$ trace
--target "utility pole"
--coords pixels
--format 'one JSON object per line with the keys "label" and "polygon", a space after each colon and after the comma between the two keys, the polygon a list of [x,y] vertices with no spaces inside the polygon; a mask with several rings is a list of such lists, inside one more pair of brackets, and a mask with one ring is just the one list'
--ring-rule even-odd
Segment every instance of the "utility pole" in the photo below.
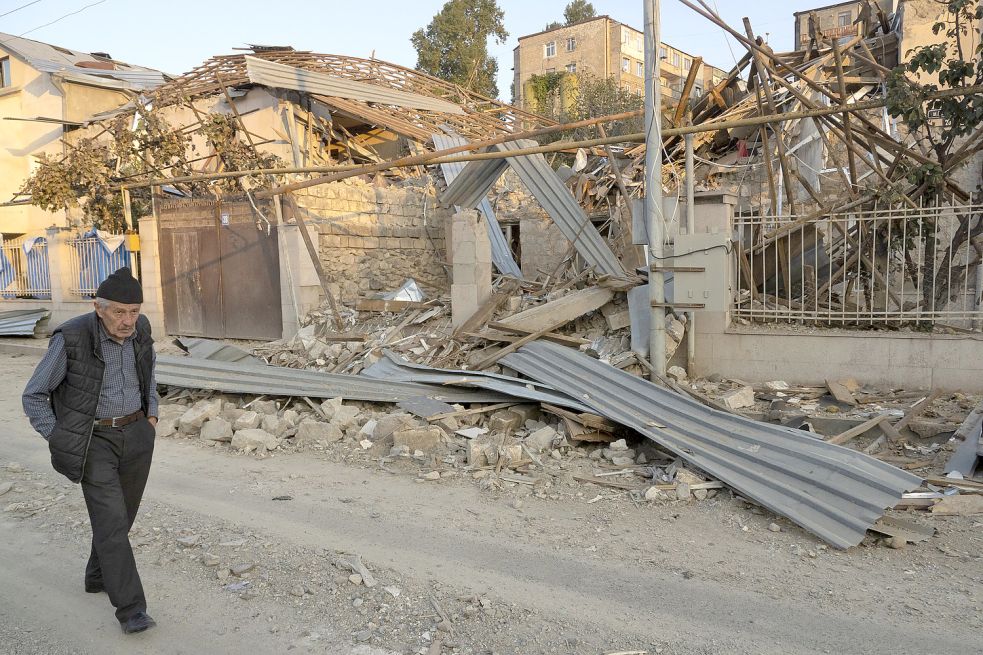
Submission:
{"label": "utility pole", "polygon": [[645,197],[644,209],[649,243],[648,255],[651,322],[649,340],[649,356],[651,364],[651,376],[654,382],[665,376],[666,368],[666,353],[664,277],[660,268],[663,263],[664,224],[662,202],[662,160],[661,107],[661,63],[659,57],[660,29],[660,0],[644,0],[645,103],[644,114],[646,142]]}

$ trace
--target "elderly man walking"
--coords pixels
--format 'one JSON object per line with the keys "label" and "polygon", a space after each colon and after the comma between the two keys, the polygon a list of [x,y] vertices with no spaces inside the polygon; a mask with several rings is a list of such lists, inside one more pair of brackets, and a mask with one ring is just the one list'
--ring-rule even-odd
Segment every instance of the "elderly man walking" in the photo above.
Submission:
{"label": "elderly man walking", "polygon": [[155,359],[149,321],[139,313],[143,298],[142,288],[127,267],[114,272],[99,286],[92,313],[69,320],[54,331],[47,351],[28,384],[22,398],[24,410],[33,426],[48,442],[53,468],[73,482],[81,484],[92,527],[92,546],[84,580],[84,591],[91,593],[107,592],[124,633],[140,632],[156,625],[146,611],[146,599],[127,534],[137,514],[151,466],[158,406],[154,369]]}

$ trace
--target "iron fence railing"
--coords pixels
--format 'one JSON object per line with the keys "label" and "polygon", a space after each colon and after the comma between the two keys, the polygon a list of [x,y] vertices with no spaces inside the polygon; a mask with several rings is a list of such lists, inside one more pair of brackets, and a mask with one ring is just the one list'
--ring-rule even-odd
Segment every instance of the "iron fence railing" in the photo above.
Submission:
{"label": "iron fence railing", "polygon": [[51,287],[47,243],[44,237],[20,237],[12,240],[0,240],[0,300],[27,299],[47,299],[51,297]]}
{"label": "iron fence railing", "polygon": [[832,214],[815,221],[799,221],[797,216],[778,217],[740,214],[735,217],[735,238],[740,247],[735,248],[733,263],[737,283],[732,305],[733,315],[755,322],[789,322],[812,325],[821,325],[928,328],[936,325],[975,331],[983,330],[983,205],[931,206],[921,203],[916,207],[877,207],[861,213]]}
{"label": "iron fence railing", "polygon": [[112,251],[106,246],[106,241],[97,237],[84,236],[69,241],[72,286],[69,290],[71,294],[84,297],[94,297],[100,283],[120,267],[131,267],[131,254],[121,241]]}

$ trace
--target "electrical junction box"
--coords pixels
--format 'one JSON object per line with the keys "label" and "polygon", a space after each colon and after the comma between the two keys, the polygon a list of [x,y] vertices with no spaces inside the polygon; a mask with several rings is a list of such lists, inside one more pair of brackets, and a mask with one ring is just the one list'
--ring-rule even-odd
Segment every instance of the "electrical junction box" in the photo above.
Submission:
{"label": "electrical junction box", "polygon": [[[673,245],[666,248],[665,254],[673,257],[662,261],[662,266],[673,271],[673,302],[679,304],[679,311],[709,311],[724,312],[730,309],[733,286],[733,243],[729,234],[721,233],[681,234],[675,237]],[[698,304],[704,307],[692,308],[686,306]]]}

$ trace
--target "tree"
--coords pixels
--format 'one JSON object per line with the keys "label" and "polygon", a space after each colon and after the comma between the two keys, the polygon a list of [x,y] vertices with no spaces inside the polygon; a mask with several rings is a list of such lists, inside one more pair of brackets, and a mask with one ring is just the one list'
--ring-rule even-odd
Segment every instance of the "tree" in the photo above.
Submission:
{"label": "tree", "polygon": [[563,15],[567,25],[571,25],[578,22],[595,17],[596,13],[594,6],[586,0],[573,0],[565,7]]}
{"label": "tree", "polygon": [[[983,122],[983,94],[966,93],[941,99],[928,99],[929,95],[944,89],[956,90],[983,84],[983,44],[977,44],[973,50],[967,51],[974,41],[972,37],[983,17],[983,0],[935,0],[944,9],[940,21],[933,25],[933,34],[945,33],[945,38],[935,43],[915,48],[907,53],[908,61],[892,71],[887,80],[888,113],[901,119],[906,131],[924,152],[931,153],[935,159],[906,169],[908,182],[924,191],[922,195],[929,205],[944,205],[952,201],[946,181],[978,148],[962,148]],[[958,213],[958,224],[952,235],[940,235],[938,229],[925,228],[925,256],[923,278],[917,281],[922,287],[922,307],[943,307],[950,299],[950,289],[958,287],[958,281],[945,274],[955,254],[968,241],[983,238],[983,219],[978,219],[974,228],[974,213]],[[917,267],[911,266],[908,274],[916,283]],[[965,276],[965,269],[960,269],[956,275]]]}
{"label": "tree", "polygon": [[563,23],[557,21],[553,21],[548,23],[544,29],[544,31],[548,31],[559,28],[564,27]]}
{"label": "tree", "polygon": [[487,42],[489,37],[495,37],[496,43],[502,43],[509,37],[504,25],[504,13],[498,6],[496,0],[449,0],[427,26],[413,33],[411,41],[418,55],[416,69],[454,83],[480,94],[492,97],[499,95],[496,80],[498,64],[495,58],[488,55]]}
{"label": "tree", "polygon": [[[643,96],[623,90],[614,77],[601,78],[588,72],[564,73],[533,75],[525,86],[525,95],[532,110],[560,122],[569,122],[641,109],[643,105]],[[643,131],[642,118],[632,119],[605,124],[606,133],[611,136]],[[585,139],[598,136],[594,127],[586,127],[564,135],[559,133],[539,138],[544,143],[563,138]]]}

